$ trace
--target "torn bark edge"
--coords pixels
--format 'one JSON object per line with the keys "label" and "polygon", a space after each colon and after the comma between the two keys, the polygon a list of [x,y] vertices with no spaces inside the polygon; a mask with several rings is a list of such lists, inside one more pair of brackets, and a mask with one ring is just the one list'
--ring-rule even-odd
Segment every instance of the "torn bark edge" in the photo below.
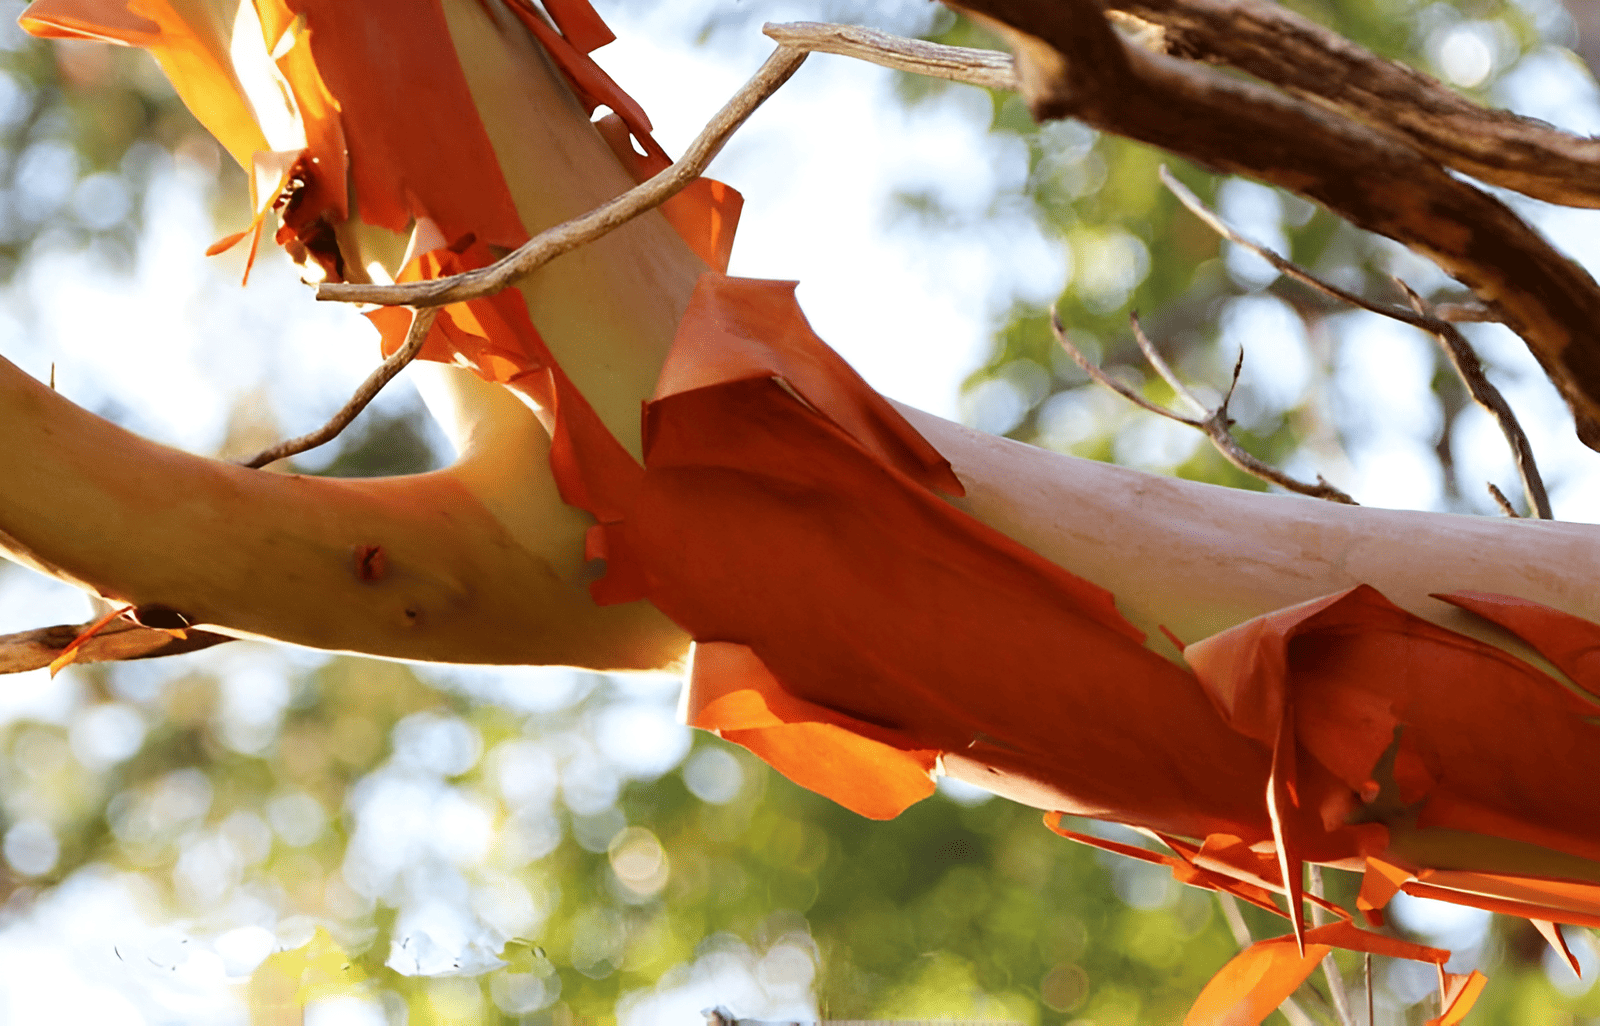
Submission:
{"label": "torn bark edge", "polygon": [[964,0],[951,5],[974,15],[1008,37],[1016,53],[1018,80],[1036,118],[1074,117],[1095,128],[1162,148],[1223,172],[1244,174],[1315,200],[1358,227],[1395,239],[1430,259],[1469,288],[1526,343],[1574,414],[1579,439],[1600,450],[1600,289],[1584,269],[1558,252],[1500,201],[1452,175],[1404,137],[1375,128],[1320,105],[1206,67],[1125,45],[1093,0],[1038,4],[1023,0]]}
{"label": "torn bark edge", "polygon": [[[186,638],[179,639],[166,630],[143,626],[127,620],[114,620],[76,649],[75,661],[79,663],[120,661],[177,655],[204,649],[235,639],[228,636],[201,630],[188,629]],[[71,645],[91,624],[59,625],[0,636],[0,674],[18,673],[47,667]]]}

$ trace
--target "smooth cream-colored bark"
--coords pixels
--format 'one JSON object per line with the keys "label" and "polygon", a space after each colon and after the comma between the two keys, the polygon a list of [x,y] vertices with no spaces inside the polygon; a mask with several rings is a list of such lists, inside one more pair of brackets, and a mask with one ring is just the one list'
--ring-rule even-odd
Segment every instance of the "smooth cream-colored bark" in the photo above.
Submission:
{"label": "smooth cream-colored bark", "polygon": [[[544,436],[536,421],[506,395],[508,424],[523,419],[522,431],[505,430],[448,470],[420,476],[373,480],[333,480],[254,471],[158,446],[86,412],[0,358],[0,544],[13,558],[118,602],[170,607],[199,625],[321,648],[445,662],[574,664],[599,668],[657,668],[673,664],[687,645],[683,634],[645,603],[605,608],[593,605],[583,581],[561,577],[535,552],[512,536],[475,495],[485,477],[493,477],[500,502],[523,501],[526,514],[558,506],[543,458]],[[373,545],[382,551],[361,574],[357,559]],[[516,478],[505,472],[508,462],[522,468]]]}

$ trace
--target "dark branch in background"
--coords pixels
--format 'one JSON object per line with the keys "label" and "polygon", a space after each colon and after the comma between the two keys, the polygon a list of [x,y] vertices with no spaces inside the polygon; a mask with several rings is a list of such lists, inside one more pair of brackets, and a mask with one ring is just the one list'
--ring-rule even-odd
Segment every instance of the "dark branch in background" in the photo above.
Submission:
{"label": "dark branch in background", "polygon": [[1230,432],[1234,422],[1228,414],[1228,407],[1242,368],[1243,350],[1239,354],[1226,395],[1216,410],[1208,410],[1178,378],[1144,333],[1136,315],[1130,317],[1132,329],[1141,350],[1154,368],[1184,402],[1197,412],[1196,418],[1181,415],[1152,402],[1127,385],[1113,378],[1089,360],[1069,339],[1056,312],[1052,310],[1051,327],[1061,347],[1093,380],[1146,410],[1204,433],[1223,457],[1243,472],[1301,495],[1347,504],[1356,505],[1354,499],[1319,476],[1316,485],[1302,482],[1264,463],[1242,448]]}
{"label": "dark branch in background", "polygon": [[[195,651],[233,640],[227,636],[194,629],[187,630],[187,637],[181,639],[164,630],[146,627],[125,619],[112,621],[78,647],[74,661],[80,663],[117,661],[169,656]],[[0,674],[19,673],[48,666],[85,632],[90,624],[56,626],[0,636]]]}
{"label": "dark branch in background", "polygon": [[1552,519],[1549,499],[1528,440],[1512,409],[1497,388],[1487,379],[1480,361],[1470,344],[1454,325],[1430,314],[1422,298],[1397,278],[1395,282],[1409,298],[1412,310],[1376,303],[1318,279],[1300,266],[1237,232],[1211,211],[1163,166],[1159,172],[1165,186],[1193,213],[1224,238],[1257,254],[1286,276],[1338,300],[1428,332],[1438,340],[1473,399],[1492,415],[1509,443],[1531,508],[1540,519]]}
{"label": "dark branch in background", "polygon": [[1257,178],[1316,201],[1358,226],[1404,243],[1468,286],[1496,317],[1521,336],[1573,411],[1580,440],[1600,449],[1600,288],[1586,271],[1554,249],[1500,201],[1452,175],[1405,136],[1358,121],[1327,107],[1200,65],[1125,45],[1093,0],[964,0],[956,5],[1008,35],[1016,52],[1018,77],[1036,118],[1074,117],[1095,128],[1154,145],[1216,169]]}
{"label": "dark branch in background", "polygon": [[1600,139],[1574,136],[1538,120],[1479,106],[1431,77],[1392,60],[1384,59],[1285,7],[1262,0],[1108,0],[1111,10],[1159,27],[1164,50],[1171,55],[1232,67],[1305,99],[1340,112],[1376,128],[1403,135],[1410,143],[1439,163],[1479,179],[1554,204],[1600,208]]}
{"label": "dark branch in background", "polygon": [[394,377],[420,353],[438,312],[435,308],[416,310],[404,344],[380,364],[333,417],[316,431],[273,445],[242,464],[246,468],[259,469],[271,463],[318,447],[338,436],[365,408]]}

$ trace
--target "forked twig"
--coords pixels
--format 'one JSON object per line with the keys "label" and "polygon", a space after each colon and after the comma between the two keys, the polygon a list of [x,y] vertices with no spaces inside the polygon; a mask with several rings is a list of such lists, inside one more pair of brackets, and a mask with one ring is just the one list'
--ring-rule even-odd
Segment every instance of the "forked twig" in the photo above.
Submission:
{"label": "forked twig", "polygon": [[808,55],[806,51],[781,44],[743,87],[716,114],[675,163],[643,183],[583,215],[543,231],[494,264],[457,275],[403,284],[324,283],[317,288],[316,299],[392,306],[435,307],[488,296],[502,290],[557,257],[597,239],[651,209],[657,207],[697,179],[729,139],[754,111],[795,73]]}
{"label": "forked twig", "polygon": [[247,468],[258,469],[278,460],[321,446],[342,432],[395,376],[421,352],[438,311],[432,307],[416,310],[405,342],[369,375],[353,395],[329,421],[315,431],[274,445],[241,464]]}
{"label": "forked twig", "polygon": [[1234,422],[1228,414],[1228,407],[1242,370],[1243,350],[1236,361],[1227,393],[1216,409],[1209,411],[1177,377],[1144,333],[1136,314],[1130,316],[1131,326],[1141,350],[1154,368],[1185,402],[1197,411],[1198,416],[1188,417],[1150,401],[1125,384],[1113,378],[1091,362],[1069,339],[1056,311],[1052,309],[1051,328],[1058,342],[1066,352],[1093,380],[1146,410],[1203,432],[1223,457],[1243,472],[1301,495],[1352,505],[1357,504],[1353,498],[1319,476],[1315,485],[1300,481],[1264,463],[1242,448],[1230,432]]}
{"label": "forked twig", "polygon": [[1429,313],[1421,298],[1403,282],[1395,281],[1407,295],[1413,309],[1376,303],[1317,278],[1298,265],[1236,231],[1202,203],[1198,198],[1163,166],[1159,170],[1162,182],[1182,204],[1222,237],[1262,257],[1279,272],[1319,292],[1359,308],[1423,330],[1437,338],[1474,400],[1493,416],[1511,447],[1530,507],[1540,519],[1551,519],[1549,500],[1528,439],[1504,397],[1486,377],[1481,364],[1467,340],[1453,324]]}
{"label": "forked twig", "polygon": [[[1448,322],[1440,322],[1443,330],[1429,329],[1443,348],[1453,367],[1475,401],[1493,417],[1509,444],[1531,509],[1538,519],[1553,519],[1550,502],[1529,441],[1514,413],[1500,391],[1488,379],[1478,356],[1461,332]],[[1413,310],[1426,318],[1429,312],[1426,301],[1402,280],[1395,278],[1395,282],[1404,292]]]}

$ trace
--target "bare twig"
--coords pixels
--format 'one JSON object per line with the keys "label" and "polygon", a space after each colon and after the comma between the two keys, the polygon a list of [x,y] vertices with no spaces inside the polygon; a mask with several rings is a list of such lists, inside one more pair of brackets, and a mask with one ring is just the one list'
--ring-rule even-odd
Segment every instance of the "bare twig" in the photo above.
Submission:
{"label": "bare twig", "polygon": [[1096,382],[1148,411],[1203,432],[1222,456],[1243,472],[1301,495],[1354,505],[1354,499],[1319,476],[1316,485],[1302,482],[1264,463],[1243,449],[1231,433],[1233,421],[1228,414],[1228,405],[1242,369],[1243,351],[1236,362],[1229,389],[1220,405],[1210,412],[1176,376],[1144,333],[1136,315],[1129,317],[1136,340],[1148,360],[1184,401],[1199,412],[1201,416],[1187,417],[1152,402],[1124,383],[1116,380],[1090,361],[1070,340],[1056,312],[1052,311],[1051,326],[1057,340],[1067,354]]}
{"label": "bare twig", "polygon": [[1375,1026],[1373,978],[1373,957],[1371,953],[1366,953],[1364,959],[1364,981],[1367,1004],[1367,1026]]}
{"label": "bare twig", "polygon": [[1164,185],[1192,212],[1219,235],[1265,259],[1279,272],[1324,294],[1357,307],[1423,330],[1437,338],[1474,399],[1494,417],[1511,447],[1531,507],[1541,519],[1551,519],[1548,497],[1527,437],[1502,394],[1485,376],[1480,360],[1458,328],[1430,312],[1423,301],[1406,283],[1395,280],[1411,302],[1411,310],[1374,302],[1319,279],[1300,266],[1236,231],[1208,208],[1163,166],[1159,172]]}
{"label": "bare twig", "polygon": [[1075,117],[1092,127],[1165,149],[1224,172],[1245,174],[1317,201],[1355,226],[1393,238],[1430,259],[1468,288],[1526,343],[1573,412],[1579,439],[1600,450],[1600,287],[1586,270],[1556,249],[1503,202],[1446,170],[1408,136],[1370,125],[1328,105],[1132,45],[1114,32],[1097,0],[953,0],[951,4],[984,17],[1009,38],[1023,92],[1036,118]]}
{"label": "bare twig", "polygon": [[1443,320],[1454,323],[1498,323],[1498,317],[1489,309],[1479,303],[1440,303],[1433,306],[1433,315]]}
{"label": "bare twig", "polygon": [[398,373],[417,356],[425,343],[437,313],[437,309],[421,309],[416,311],[405,342],[378,367],[361,385],[349,401],[327,422],[315,431],[277,444],[263,451],[241,465],[257,470],[277,460],[304,452],[330,441],[345,429]]}
{"label": "bare twig", "polygon": [[844,55],[900,71],[1004,91],[1016,91],[1019,87],[1011,55],[1000,51],[955,47],[897,36],[873,29],[825,23],[800,22],[766,25],[763,31],[770,38],[784,46],[810,51]]}
{"label": "bare twig", "polygon": [[[1530,508],[1538,519],[1553,519],[1550,502],[1529,441],[1514,413],[1500,391],[1488,380],[1481,362],[1465,337],[1451,324],[1440,322],[1439,326],[1429,330],[1440,343],[1454,368],[1475,401],[1493,417],[1511,448]],[[1404,292],[1417,315],[1427,317],[1429,310],[1425,300],[1404,282],[1396,277],[1395,282]]]}
{"label": "bare twig", "polygon": [[1513,518],[1517,518],[1521,516],[1502,491],[1492,482],[1487,482],[1487,488],[1492,498],[1503,513],[1507,516]]}
{"label": "bare twig", "polygon": [[717,113],[676,162],[643,183],[584,215],[543,231],[494,264],[462,274],[406,284],[378,285],[351,283],[324,283],[318,287],[316,299],[395,306],[432,307],[493,295],[557,257],[593,241],[671,198],[699,177],[728,140],[756,109],[795,73],[808,53],[781,44],[739,92]]}
{"label": "bare twig", "polygon": [[[1335,1013],[1341,1026],[1356,1026],[1342,975],[1331,952],[1322,959],[1321,967],[1329,988],[1329,995]],[[1317,897],[1325,897],[1323,867],[1312,862],[1308,869],[1308,892]],[[1331,913],[1313,902],[1311,912],[1314,925],[1321,926],[1331,921]]]}
{"label": "bare twig", "polygon": [[[192,629],[181,639],[164,630],[143,626],[125,619],[111,621],[76,650],[75,663],[121,661],[175,655],[205,648],[234,639],[223,635]],[[79,624],[48,627],[0,636],[0,675],[23,672],[48,666],[91,625]]]}

